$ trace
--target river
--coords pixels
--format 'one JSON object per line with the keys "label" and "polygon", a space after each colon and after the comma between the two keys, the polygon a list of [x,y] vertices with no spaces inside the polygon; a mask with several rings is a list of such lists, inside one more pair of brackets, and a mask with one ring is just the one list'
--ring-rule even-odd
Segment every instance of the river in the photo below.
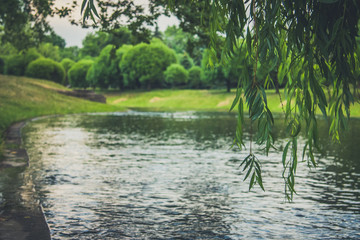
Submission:
{"label": "river", "polygon": [[[23,131],[25,145],[30,159],[30,166],[23,174],[23,184],[36,190],[36,198],[43,206],[53,239],[360,239],[360,191],[359,187],[360,169],[360,121],[354,121],[350,130],[343,138],[342,144],[330,144],[326,129],[320,126],[320,140],[323,152],[315,154],[319,165],[309,170],[306,163],[299,163],[296,180],[297,194],[291,204],[285,200],[281,158],[281,150],[272,150],[266,157],[259,148],[255,151],[262,164],[265,192],[257,186],[249,192],[248,182],[243,182],[244,175],[239,168],[240,161],[248,154],[249,149],[241,151],[231,147],[237,118],[233,114],[184,112],[180,113],[124,112],[126,113],[77,115],[43,119],[29,123]],[[275,128],[279,149],[287,142],[281,129],[283,121],[278,119]],[[247,127],[245,137],[249,141],[250,132]]]}

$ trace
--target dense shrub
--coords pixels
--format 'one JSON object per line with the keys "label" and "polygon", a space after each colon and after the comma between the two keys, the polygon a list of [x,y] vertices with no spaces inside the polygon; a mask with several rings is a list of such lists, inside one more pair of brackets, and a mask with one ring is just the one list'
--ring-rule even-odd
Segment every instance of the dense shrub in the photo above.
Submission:
{"label": "dense shrub", "polygon": [[42,43],[38,46],[38,50],[41,55],[47,58],[54,59],[52,60],[59,61],[60,59],[60,51],[58,46],[54,46],[53,44],[49,43]]}
{"label": "dense shrub", "polygon": [[23,55],[12,55],[7,58],[5,66],[5,74],[10,75],[20,76],[24,75],[25,70],[26,66],[26,63]]}
{"label": "dense shrub", "polygon": [[40,58],[36,60],[31,62],[28,66],[26,70],[25,75],[30,77],[44,79],[56,82],[57,83],[61,83],[64,81],[65,77],[65,71],[61,64],[51,59],[45,58]]}
{"label": "dense shrub", "polygon": [[90,86],[90,83],[86,80],[86,76],[89,69],[93,64],[93,62],[92,60],[88,60],[84,59],[86,60],[81,60],[73,65],[69,70],[68,73],[69,82],[72,88],[85,88]]}
{"label": "dense shrub", "polygon": [[170,86],[183,86],[187,83],[188,79],[188,73],[187,71],[182,65],[178,64],[173,64],[169,66],[164,73],[166,83]]}
{"label": "dense shrub", "polygon": [[207,88],[211,86],[215,86],[214,82],[216,82],[216,80],[217,72],[216,67],[210,67],[209,65],[209,61],[216,62],[216,59],[213,58],[211,54],[209,49],[205,49],[203,52],[202,60],[201,63],[201,67],[203,71],[203,80],[202,82],[203,86],[201,87],[206,88]]}
{"label": "dense shrub", "polygon": [[9,56],[6,60],[4,73],[10,75],[12,75],[21,76],[25,74],[25,71],[29,63],[41,57],[41,53],[40,55],[34,48],[30,48],[26,53]]}
{"label": "dense shrub", "polygon": [[5,65],[5,61],[4,58],[0,57],[0,74],[3,74],[4,72]]}
{"label": "dense shrub", "polygon": [[163,73],[169,65],[176,62],[176,56],[174,51],[162,43],[158,40],[149,44],[141,43],[135,46],[125,53],[120,64],[121,70],[123,74],[124,78],[124,85],[131,88],[140,87],[149,89],[155,87],[162,87],[164,84],[164,75]]}
{"label": "dense shrub", "polygon": [[75,61],[74,61],[69,58],[64,58],[60,63],[64,69],[65,71],[65,79],[63,83],[63,85],[67,85],[69,84],[68,75],[68,71],[75,63]]}
{"label": "dense shrub", "polygon": [[108,45],[100,51],[100,55],[96,59],[94,63],[87,73],[87,81],[93,86],[99,87],[103,89],[111,87],[115,88],[119,88],[123,85],[120,82],[121,79],[119,65],[119,60],[116,55],[116,50],[115,45]]}
{"label": "dense shrub", "polygon": [[65,71],[68,71],[75,63],[76,62],[69,58],[64,58],[60,63],[63,67]]}
{"label": "dense shrub", "polygon": [[185,69],[189,70],[193,65],[194,64],[192,59],[185,51],[184,54],[181,55],[180,59],[180,63]]}
{"label": "dense shrub", "polygon": [[189,69],[188,74],[188,84],[190,88],[197,89],[201,88],[203,84],[202,85],[203,73],[202,68],[198,66],[193,66],[193,67]]}

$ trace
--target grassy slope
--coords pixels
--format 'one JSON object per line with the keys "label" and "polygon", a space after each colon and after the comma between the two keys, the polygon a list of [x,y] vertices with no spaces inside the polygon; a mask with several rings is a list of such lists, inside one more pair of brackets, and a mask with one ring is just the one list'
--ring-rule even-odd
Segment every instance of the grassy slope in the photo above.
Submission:
{"label": "grassy slope", "polygon": [[[105,94],[109,104],[121,107],[140,108],[149,108],[155,110],[166,110],[170,111],[181,110],[220,111],[229,111],[230,108],[235,97],[235,89],[228,93],[224,90],[154,90],[149,92],[139,91],[127,92],[119,94],[113,93]],[[269,107],[275,112],[282,112],[279,96],[276,94],[274,90],[269,90],[267,93]]]}
{"label": "grassy slope", "polygon": [[[104,93],[107,98],[108,104],[120,107],[131,108],[135,108],[165,111],[190,110],[205,111],[229,111],[236,94],[236,90],[234,88],[229,94],[224,90],[171,90],[168,89],[164,90],[142,91],[136,91],[120,93]],[[275,93],[275,90],[266,90],[269,109],[275,114],[283,114],[283,110],[280,101],[279,95]],[[360,117],[360,104],[357,103],[351,107],[351,117]],[[320,109],[319,111],[318,115],[321,115]],[[286,103],[283,101],[284,108]],[[245,103],[245,105],[245,111],[247,108]],[[286,98],[283,96],[283,100]]]}
{"label": "grassy slope", "polygon": [[[62,86],[55,83],[43,80],[37,80],[23,77],[5,76],[0,74],[0,135],[3,136],[4,131],[13,123],[22,120],[44,115],[92,112],[103,112],[120,111],[125,109],[120,107],[111,105],[92,102],[84,100],[78,98],[70,97],[57,93],[55,89],[67,90]],[[0,139],[0,145],[2,141],[2,136]]]}

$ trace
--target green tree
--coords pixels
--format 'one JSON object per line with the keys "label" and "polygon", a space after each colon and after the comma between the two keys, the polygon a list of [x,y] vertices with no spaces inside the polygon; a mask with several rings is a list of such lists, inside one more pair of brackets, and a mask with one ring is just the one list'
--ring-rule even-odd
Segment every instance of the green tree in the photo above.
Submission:
{"label": "green tree", "polygon": [[183,32],[183,30],[175,25],[172,26],[168,26],[164,33],[164,43],[168,46],[176,51],[176,53],[183,53],[186,51],[186,47],[188,39],[192,36],[188,33]]}
{"label": "green tree", "polygon": [[189,69],[194,65],[193,59],[185,52],[181,55],[180,61],[179,61],[182,66],[186,69],[188,70]]}
{"label": "green tree", "polygon": [[4,43],[4,44],[0,42],[0,56],[5,56],[18,54],[18,50],[10,43],[8,42]]}
{"label": "green tree", "polygon": [[40,58],[36,60],[29,63],[26,70],[25,75],[29,77],[44,79],[56,82],[57,83],[63,83],[65,79],[65,71],[61,64],[51,59],[44,58]]}
{"label": "green tree", "polygon": [[37,59],[42,56],[37,52],[37,50],[33,48],[31,48],[26,51],[19,54],[9,56],[5,58],[5,66],[4,73],[8,75],[10,75],[23,76],[27,67],[29,63]]}
{"label": "green tree", "polygon": [[50,30],[50,34],[45,35],[43,41],[44,42],[46,42],[58,47],[61,49],[64,49],[66,45],[66,41],[61,37],[58,35],[52,30]]}
{"label": "green tree", "polygon": [[169,86],[174,87],[180,86],[184,86],[187,84],[188,80],[188,72],[182,65],[178,64],[171,64],[166,70],[164,73],[165,77],[165,81]]}
{"label": "green tree", "polygon": [[118,48],[125,44],[131,44],[133,41],[133,37],[130,30],[126,28],[122,27],[117,29],[112,29],[108,31],[109,37],[108,35],[107,45],[109,45],[109,44],[113,45],[117,48]]}
{"label": "green tree", "polygon": [[44,36],[51,29],[46,20],[46,18],[56,12],[56,9],[52,9],[53,1],[43,0],[44,1],[30,0],[2,0],[0,10],[0,25],[4,26],[0,30],[2,43],[10,42],[17,50],[23,50],[30,47],[34,47],[42,41],[44,40]]}
{"label": "green tree", "polygon": [[163,73],[169,65],[176,62],[175,52],[164,44],[159,40],[153,40],[151,44],[141,43],[135,46],[125,53],[120,64],[121,68],[124,78],[124,86],[133,88],[136,87],[140,87],[150,89],[154,87],[161,87],[164,82],[164,77]]}
{"label": "green tree", "polygon": [[86,79],[87,73],[89,69],[93,64],[94,63],[92,60],[88,60],[84,59],[86,60],[81,60],[73,65],[69,70],[68,73],[69,82],[72,88],[86,88],[90,86],[90,84]]}
{"label": "green tree", "polygon": [[188,83],[190,88],[195,89],[199,89],[203,87],[203,82],[202,84],[203,76],[203,71],[201,67],[197,66],[194,66],[190,68],[188,72]]}
{"label": "green tree", "polygon": [[61,59],[68,58],[73,60],[74,61],[78,61],[79,59],[79,54],[80,50],[79,47],[75,46],[70,46],[72,47],[66,47],[62,49],[60,49],[60,57]]}
{"label": "green tree", "polygon": [[66,86],[67,85],[69,84],[68,73],[69,69],[75,64],[75,60],[74,62],[73,60],[68,58],[64,58],[60,63],[61,64],[65,71],[65,79],[63,83],[62,84]]}
{"label": "green tree", "polygon": [[5,70],[5,61],[1,56],[0,58],[0,74],[3,74]]}
{"label": "green tree", "polygon": [[86,35],[86,36],[82,42],[83,47],[80,50],[80,58],[82,58],[86,56],[97,57],[100,53],[101,49],[102,49],[107,45],[108,39],[108,34],[104,32],[99,31],[95,33],[90,33]]}
{"label": "green tree", "polygon": [[54,45],[51,43],[41,43],[38,47],[38,51],[40,54],[46,58],[48,58],[52,59],[56,61],[60,61],[60,54],[59,47]]}
{"label": "green tree", "polygon": [[96,59],[92,66],[89,70],[87,76],[87,81],[90,82],[92,86],[100,87],[100,88],[104,89],[112,87],[120,88],[123,84],[118,81],[121,79],[118,59],[116,55],[116,49],[115,45],[108,45],[103,49],[101,50],[100,54]]}

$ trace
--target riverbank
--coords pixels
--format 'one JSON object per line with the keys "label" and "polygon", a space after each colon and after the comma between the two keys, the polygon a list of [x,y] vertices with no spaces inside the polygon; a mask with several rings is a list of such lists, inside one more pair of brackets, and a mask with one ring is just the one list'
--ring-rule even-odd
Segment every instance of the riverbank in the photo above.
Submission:
{"label": "riverbank", "polygon": [[64,95],[56,92],[60,90],[65,91],[70,91],[61,85],[49,81],[20,77],[0,75],[0,155],[1,155],[4,143],[4,134],[6,129],[9,128],[11,124],[36,117],[48,115],[59,115],[76,113],[97,112],[104,112],[125,111],[123,107],[100,103],[87,101],[82,99]]}
{"label": "riverbank", "polygon": [[0,239],[50,239],[50,231],[46,222],[41,206],[33,196],[35,188],[23,189],[22,176],[21,174],[28,165],[29,162],[26,150],[23,148],[21,138],[21,130],[26,122],[25,120],[40,116],[69,114],[74,113],[97,112],[107,112],[122,111],[125,109],[114,106],[87,101],[82,99],[68,96],[59,93],[59,92],[70,91],[62,86],[51,82],[21,77],[8,76],[0,75],[0,168],[2,182],[0,196]]}
{"label": "riverbank", "polygon": [[42,207],[39,203],[33,196],[35,195],[34,188],[24,188],[21,173],[29,164],[27,152],[23,147],[21,133],[22,128],[26,125],[26,121],[22,121],[11,125],[5,133],[4,142],[5,147],[3,155],[4,160],[0,162],[1,179],[0,218],[0,239],[14,240],[23,239],[32,240],[42,239],[44,240],[51,239],[50,232]]}

